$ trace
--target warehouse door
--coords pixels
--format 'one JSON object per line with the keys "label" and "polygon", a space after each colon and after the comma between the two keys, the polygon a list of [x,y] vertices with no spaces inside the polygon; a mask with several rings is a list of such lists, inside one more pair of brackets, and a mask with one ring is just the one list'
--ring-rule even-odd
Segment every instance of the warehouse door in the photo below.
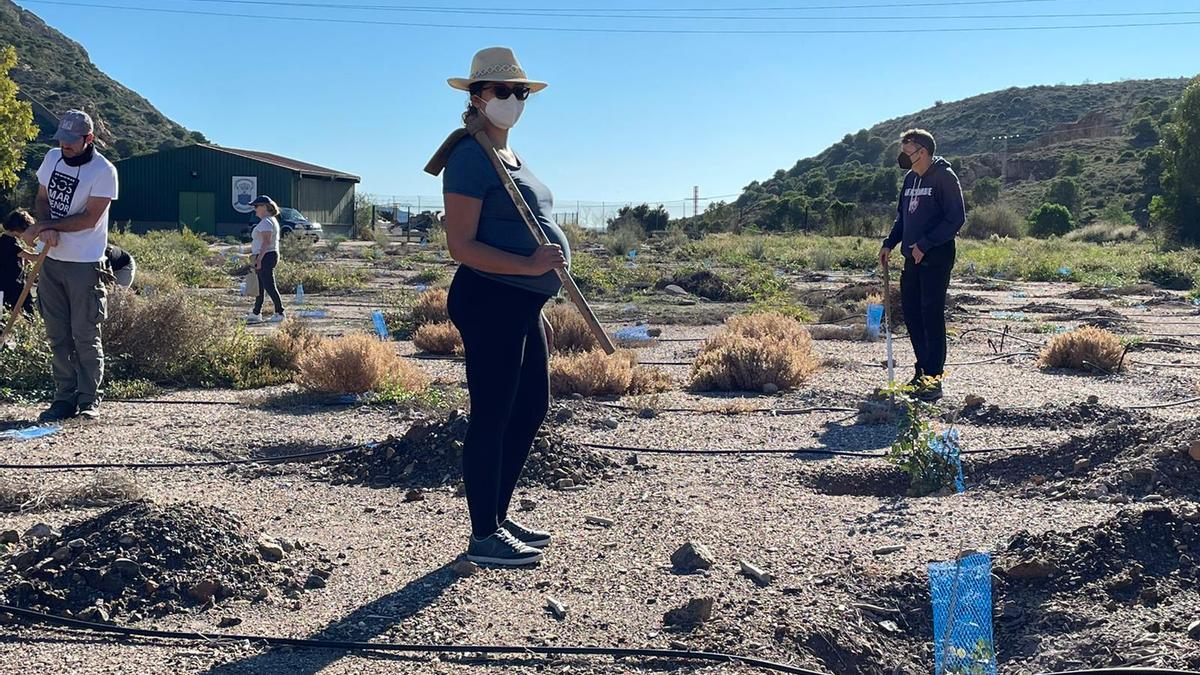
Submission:
{"label": "warehouse door", "polygon": [[215,234],[215,194],[210,192],[179,192],[179,222],[196,233]]}

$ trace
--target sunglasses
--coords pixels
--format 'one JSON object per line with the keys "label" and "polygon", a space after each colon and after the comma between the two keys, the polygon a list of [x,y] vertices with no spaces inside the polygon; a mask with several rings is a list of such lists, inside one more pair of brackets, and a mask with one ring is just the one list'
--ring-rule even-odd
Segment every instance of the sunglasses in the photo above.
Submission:
{"label": "sunglasses", "polygon": [[492,90],[497,98],[505,100],[514,95],[519,101],[526,101],[532,90],[528,86],[522,85],[512,86],[500,84],[492,85],[484,88]]}

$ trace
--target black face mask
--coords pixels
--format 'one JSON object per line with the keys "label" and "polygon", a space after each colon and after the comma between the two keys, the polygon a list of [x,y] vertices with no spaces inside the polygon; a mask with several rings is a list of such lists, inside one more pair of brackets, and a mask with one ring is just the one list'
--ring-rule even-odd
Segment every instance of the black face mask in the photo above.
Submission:
{"label": "black face mask", "polygon": [[905,170],[911,170],[913,166],[913,161],[912,156],[902,151],[901,152],[897,159],[899,167]]}
{"label": "black face mask", "polygon": [[94,144],[88,144],[82,153],[74,157],[69,157],[63,156],[62,160],[67,166],[74,167],[78,167],[88,163],[94,158]]}

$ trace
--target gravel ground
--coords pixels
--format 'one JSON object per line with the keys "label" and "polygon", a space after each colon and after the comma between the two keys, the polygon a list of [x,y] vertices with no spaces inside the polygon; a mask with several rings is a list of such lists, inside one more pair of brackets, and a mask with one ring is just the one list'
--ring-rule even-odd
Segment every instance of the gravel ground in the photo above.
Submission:
{"label": "gravel ground", "polygon": [[[285,553],[281,566],[321,551],[333,568],[322,588],[259,600],[237,597],[132,623],[138,627],[413,643],[583,645],[728,651],[835,673],[929,672],[933,666],[925,566],[972,549],[996,555],[995,616],[998,657],[1003,673],[1027,673],[1079,666],[1145,665],[1200,668],[1200,629],[1187,632],[1200,615],[1194,528],[1198,463],[1181,459],[1181,447],[1200,438],[1192,406],[1128,413],[1113,409],[1195,396],[1200,352],[1166,347],[1131,350],[1132,367],[1121,375],[1097,377],[1039,370],[1028,355],[950,369],[942,418],[958,419],[965,449],[1034,446],[967,457],[965,494],[905,499],[895,471],[880,461],[815,455],[685,456],[638,453],[635,471],[628,452],[610,452],[621,469],[576,491],[530,483],[517,493],[535,506],[519,515],[556,536],[542,565],[524,570],[483,569],[465,578],[453,571],[468,534],[465,504],[452,484],[431,488],[409,502],[407,488],[334,483],[314,477],[313,464],[114,472],[159,505],[187,501],[224,510],[244,524],[247,538],[305,542],[304,551]],[[285,388],[264,392],[188,391],[165,394],[159,403],[107,402],[100,424],[71,423],[60,433],[28,443],[3,442],[6,463],[179,461],[267,456],[400,437],[422,414],[386,406],[325,405]],[[0,673],[315,673],[644,672],[749,673],[748,667],[600,657],[441,657],[265,649],[248,643],[125,641],[9,624],[0,628]],[[573,441],[653,448],[887,450],[895,434],[887,425],[858,425],[848,414],[661,413],[649,418],[593,400],[562,400],[552,410],[554,434]],[[1189,339],[1199,318],[1190,306],[1144,295],[1073,299],[1071,284],[1018,284],[1000,291],[964,281],[952,290],[964,298],[952,315],[954,329],[1010,327],[1016,337],[1044,341],[1035,327],[1067,312],[1090,317],[1098,307],[1122,312],[1121,333]],[[883,343],[817,342],[827,365],[805,390],[777,395],[698,395],[681,390],[621,402],[637,408],[720,406],[734,399],[764,408],[854,407],[883,382]],[[649,312],[668,338],[638,351],[644,361],[690,361],[719,318],[735,306],[658,304]],[[0,532],[48,524],[58,530],[108,509],[83,504],[0,515]],[[325,330],[365,327],[372,298],[310,296],[311,305],[341,308]],[[47,493],[93,479],[94,473],[4,471],[5,482]],[[699,596],[714,599],[712,619],[692,628],[664,626],[663,614]],[[987,359],[1001,336],[975,331],[951,345],[951,363]],[[684,575],[671,568],[671,553],[690,540],[712,551],[712,568]],[[419,361],[420,366],[446,382],[462,381],[461,361]],[[4,406],[0,428],[16,427],[36,416],[34,406]],[[1012,569],[1032,556],[1052,561],[1061,571],[1037,577]],[[1122,477],[1149,469],[1175,472],[1127,491]],[[623,306],[598,304],[600,315],[615,326],[630,317]],[[764,587],[740,573],[741,560],[773,575]],[[961,414],[967,394],[983,398],[985,415]],[[798,285],[835,290],[852,281],[840,276]],[[1123,575],[1136,577],[1114,594],[1105,584]],[[662,366],[683,387],[687,366]],[[567,607],[562,619],[546,610],[548,596]],[[1029,320],[995,317],[996,312],[1024,311]],[[900,364],[908,363],[907,341],[897,339]],[[1006,338],[1004,352],[1029,349]],[[588,515],[613,521],[609,526],[588,523]]]}

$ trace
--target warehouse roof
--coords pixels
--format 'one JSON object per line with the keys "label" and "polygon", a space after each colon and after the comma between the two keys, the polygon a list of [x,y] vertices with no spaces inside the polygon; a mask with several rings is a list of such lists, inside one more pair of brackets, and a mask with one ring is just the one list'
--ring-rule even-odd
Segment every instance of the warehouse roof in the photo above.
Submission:
{"label": "warehouse roof", "polygon": [[270,153],[212,145],[202,146],[217,151],[239,156],[277,166],[311,176],[318,176],[349,180],[356,182],[362,181],[359,176],[309,163],[284,157]]}

